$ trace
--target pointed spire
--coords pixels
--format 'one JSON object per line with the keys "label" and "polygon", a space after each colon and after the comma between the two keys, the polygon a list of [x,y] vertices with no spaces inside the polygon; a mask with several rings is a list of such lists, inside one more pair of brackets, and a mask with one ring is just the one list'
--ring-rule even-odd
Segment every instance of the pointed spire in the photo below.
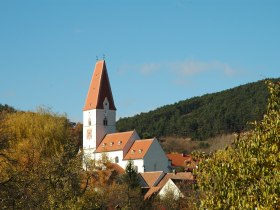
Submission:
{"label": "pointed spire", "polygon": [[107,72],[106,65],[104,60],[99,60],[101,61],[97,61],[91,81],[86,100],[85,102],[84,111],[88,110],[97,109],[103,109],[103,103],[106,97],[109,103],[109,110],[116,110],[110,85],[109,78]]}

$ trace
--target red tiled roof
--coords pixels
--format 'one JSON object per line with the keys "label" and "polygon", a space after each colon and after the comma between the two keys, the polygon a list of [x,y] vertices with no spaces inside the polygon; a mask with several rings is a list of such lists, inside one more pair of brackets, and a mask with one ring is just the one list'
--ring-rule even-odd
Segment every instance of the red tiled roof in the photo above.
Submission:
{"label": "red tiled roof", "polygon": [[126,160],[133,159],[140,159],[144,158],[144,157],[154,140],[155,139],[146,139],[142,140],[136,140],[131,147],[126,155],[124,159]]}
{"label": "red tiled roof", "polygon": [[129,131],[127,132],[123,132],[107,134],[103,139],[99,145],[96,150],[96,152],[105,152],[112,151],[123,150],[124,147],[133,134],[135,132],[133,131]]}
{"label": "red tiled roof", "polygon": [[188,155],[181,154],[175,153],[177,154],[169,153],[171,154],[167,154],[168,159],[170,159],[172,163],[172,166],[181,166],[185,167],[186,166],[186,162],[191,161],[192,161],[192,157]]}
{"label": "red tiled roof", "polygon": [[157,186],[158,187],[162,188],[166,183],[169,179],[187,180],[193,180],[194,178],[191,172],[180,172],[176,173],[167,173],[162,179]]}
{"label": "red tiled roof", "polygon": [[151,187],[148,191],[144,196],[144,200],[148,199],[149,198],[154,194],[158,192],[160,189],[159,187]]}
{"label": "red tiled roof", "polygon": [[144,180],[148,185],[149,187],[153,187],[155,183],[160,177],[162,175],[163,171],[160,171],[156,172],[148,172],[140,173],[140,174]]}
{"label": "red tiled roof", "polygon": [[122,167],[115,163],[111,163],[112,165],[112,169],[114,170],[119,174],[124,174],[125,172],[125,171]]}
{"label": "red tiled roof", "polygon": [[171,178],[174,183],[176,182],[187,181],[191,183],[193,183],[195,182],[194,177],[191,172],[181,172],[177,173],[166,173],[164,176],[156,186],[152,186],[147,192],[144,197],[144,200],[148,199],[150,197],[154,194],[158,192],[167,182]]}
{"label": "red tiled roof", "polygon": [[106,65],[104,60],[101,60],[96,63],[93,75],[91,81],[87,96],[85,103],[84,109],[83,110],[99,109],[103,109],[103,103],[106,97],[107,97],[109,104],[109,109],[112,110],[116,110],[114,103],[113,97],[107,72]]}

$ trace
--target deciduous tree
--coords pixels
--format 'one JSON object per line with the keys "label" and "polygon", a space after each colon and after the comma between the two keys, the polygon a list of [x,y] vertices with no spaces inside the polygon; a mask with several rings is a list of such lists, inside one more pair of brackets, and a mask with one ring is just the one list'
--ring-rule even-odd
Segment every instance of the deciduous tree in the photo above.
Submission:
{"label": "deciduous tree", "polygon": [[266,113],[261,121],[253,123],[254,127],[252,131],[239,135],[233,147],[230,147],[225,150],[217,152],[210,157],[205,159],[199,166],[197,177],[201,193],[201,209],[280,209],[280,83],[267,82],[270,94]]}

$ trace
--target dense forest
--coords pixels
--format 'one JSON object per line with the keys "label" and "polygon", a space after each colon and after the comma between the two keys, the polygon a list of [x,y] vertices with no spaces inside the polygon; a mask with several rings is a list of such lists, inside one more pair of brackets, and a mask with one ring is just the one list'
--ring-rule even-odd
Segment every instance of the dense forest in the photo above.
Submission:
{"label": "dense forest", "polygon": [[[159,137],[171,136],[184,137],[189,137],[195,140],[202,140],[222,134],[245,131],[249,129],[251,125],[246,122],[252,122],[256,120],[260,120],[264,113],[267,105],[268,91],[264,80],[243,85],[216,93],[204,95],[200,97],[195,97],[169,105],[164,106],[149,112],[136,115],[132,117],[120,118],[117,123],[117,129],[120,131],[125,131],[135,129],[143,138],[156,136]],[[271,81],[279,81],[280,77]]]}

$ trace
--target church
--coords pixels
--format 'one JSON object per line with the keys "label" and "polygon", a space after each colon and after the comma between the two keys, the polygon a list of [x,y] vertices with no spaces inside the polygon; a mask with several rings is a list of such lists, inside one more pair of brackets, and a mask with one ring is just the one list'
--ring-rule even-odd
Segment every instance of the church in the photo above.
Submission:
{"label": "church", "polygon": [[116,132],[116,110],[107,70],[105,60],[99,60],[95,65],[95,67],[88,91],[83,110],[83,141],[84,161],[93,160],[100,160],[105,153],[110,161],[117,164],[124,169],[126,166],[129,160],[133,161],[135,168],[139,173],[141,172],[158,171],[169,172],[170,168],[170,164],[168,159],[161,146],[156,138],[146,139],[141,139],[135,130],[124,132]]}

